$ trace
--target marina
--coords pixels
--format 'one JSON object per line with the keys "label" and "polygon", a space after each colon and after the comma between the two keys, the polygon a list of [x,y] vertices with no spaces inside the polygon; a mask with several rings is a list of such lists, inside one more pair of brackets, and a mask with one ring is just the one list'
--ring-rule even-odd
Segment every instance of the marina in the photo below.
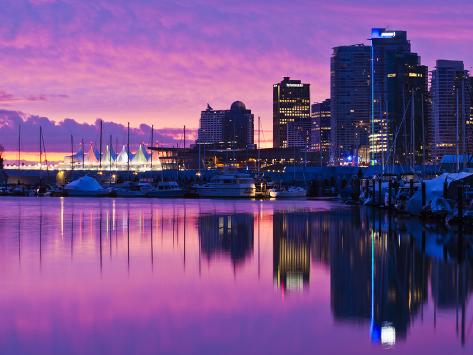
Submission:
{"label": "marina", "polygon": [[13,349],[24,354],[75,353],[79,342],[81,353],[96,354],[156,353],[179,354],[212,347],[214,353],[239,354],[243,352],[282,354],[338,353],[375,354],[387,351],[394,354],[428,353],[434,355],[447,353],[469,354],[473,350],[472,331],[473,252],[471,234],[463,234],[400,216],[389,215],[386,210],[322,200],[301,201],[255,200],[112,198],[56,198],[2,197],[0,218],[2,286],[0,333],[0,351],[11,354]]}

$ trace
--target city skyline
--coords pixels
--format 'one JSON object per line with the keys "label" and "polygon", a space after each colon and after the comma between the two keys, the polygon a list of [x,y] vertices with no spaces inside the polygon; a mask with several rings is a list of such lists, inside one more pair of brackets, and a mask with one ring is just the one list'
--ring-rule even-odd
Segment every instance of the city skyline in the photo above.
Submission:
{"label": "city skyline", "polygon": [[[369,44],[370,28],[381,25],[408,31],[414,52],[422,56],[422,62],[432,70],[437,59],[463,60],[466,68],[471,70],[472,56],[469,50],[473,32],[468,25],[468,9],[473,10],[473,5],[459,0],[445,4],[438,1],[408,6],[380,5],[372,1],[363,1],[355,7],[348,1],[339,0],[327,5],[319,2],[297,1],[282,20],[280,14],[287,9],[279,1],[254,3],[244,2],[220,4],[212,1],[203,1],[185,6],[169,2],[97,3],[95,7],[63,1],[36,1],[9,2],[0,16],[4,25],[0,35],[1,68],[4,76],[0,85],[0,108],[48,118],[57,122],[69,117],[79,122],[93,123],[98,118],[123,124],[129,121],[135,127],[142,123],[161,128],[197,127],[201,110],[209,103],[215,107],[228,107],[231,102],[241,99],[257,116],[261,116],[266,141],[270,140],[272,112],[270,86],[286,75],[311,84],[311,103],[330,97],[330,58],[333,47],[361,43]],[[278,22],[288,30],[283,34],[270,30]],[[343,24],[350,15],[350,27]],[[418,21],[422,13],[427,20]]]}

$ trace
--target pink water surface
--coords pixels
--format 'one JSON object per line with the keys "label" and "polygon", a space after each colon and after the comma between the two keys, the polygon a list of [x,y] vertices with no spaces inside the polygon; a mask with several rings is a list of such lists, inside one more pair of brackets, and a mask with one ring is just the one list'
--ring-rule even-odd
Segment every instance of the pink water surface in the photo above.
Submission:
{"label": "pink water surface", "polygon": [[[439,240],[446,240],[451,234],[423,227],[417,222],[389,218],[381,213],[324,201],[266,201],[31,198],[1,198],[0,206],[0,354],[347,354],[395,353],[418,354],[472,353],[473,349],[473,308],[471,302],[473,287],[473,264],[467,252],[460,259],[451,246],[439,244]],[[380,329],[395,329],[395,338],[388,341],[377,336]]]}

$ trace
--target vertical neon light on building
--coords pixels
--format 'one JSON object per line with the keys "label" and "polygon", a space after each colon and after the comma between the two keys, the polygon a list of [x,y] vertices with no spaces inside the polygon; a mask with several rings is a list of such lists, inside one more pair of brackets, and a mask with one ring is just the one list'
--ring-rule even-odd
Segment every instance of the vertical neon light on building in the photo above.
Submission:
{"label": "vertical neon light on building", "polygon": [[374,84],[374,50],[373,35],[372,33],[371,40],[371,138],[369,141],[371,156],[371,160],[370,164],[374,166],[375,158],[374,160],[375,155],[373,150],[374,130],[374,91],[375,93]]}

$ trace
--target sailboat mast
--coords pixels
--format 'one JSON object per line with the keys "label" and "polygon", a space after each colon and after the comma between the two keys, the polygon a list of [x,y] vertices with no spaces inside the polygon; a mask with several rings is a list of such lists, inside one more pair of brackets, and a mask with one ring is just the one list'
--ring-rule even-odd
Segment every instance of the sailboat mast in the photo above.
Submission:
{"label": "sailboat mast", "polygon": [[99,154],[99,169],[103,168],[102,167],[102,143],[103,125],[103,120],[100,120],[100,132],[99,149],[100,149]]}
{"label": "sailboat mast", "polygon": [[19,123],[18,140],[18,167],[20,170],[21,166],[21,120]]}
{"label": "sailboat mast", "polygon": [[130,167],[130,124],[128,121],[127,128],[127,171],[129,171]]}
{"label": "sailboat mast", "polygon": [[84,171],[85,167],[85,153],[84,140],[83,137],[81,142],[82,144],[82,168]]}
{"label": "sailboat mast", "polygon": [[258,152],[257,161],[257,168],[258,176],[260,173],[260,139],[261,128],[260,121],[260,116],[258,116],[258,147],[257,154]]}
{"label": "sailboat mast", "polygon": [[[151,142],[150,146],[153,147],[154,141],[154,125],[152,125],[151,128]],[[151,150],[150,157],[150,163],[151,171],[153,168],[153,150]]]}
{"label": "sailboat mast", "polygon": [[110,183],[111,185],[112,173],[112,135],[110,135],[109,144],[109,168],[110,174],[109,172],[110,178]]}
{"label": "sailboat mast", "polygon": [[39,139],[40,137],[39,144],[39,164],[40,172],[42,169],[42,126],[40,126],[39,133]]}
{"label": "sailboat mast", "polygon": [[71,170],[74,170],[74,147],[73,136],[71,133],[70,137],[71,145]]}
{"label": "sailboat mast", "polygon": [[460,164],[459,159],[460,149],[459,124],[459,97],[458,86],[456,89],[456,160],[457,172],[461,171],[460,170]]}
{"label": "sailboat mast", "polygon": [[423,167],[425,166],[426,158],[426,148],[425,129],[425,122],[424,113],[425,115],[424,108],[424,96],[425,95],[421,94],[421,112],[422,132],[422,163]]}
{"label": "sailboat mast", "polygon": [[46,167],[47,173],[48,171],[48,177],[49,175],[48,163],[47,158],[45,146],[45,142],[43,132],[41,128],[41,137],[42,145],[42,149],[44,153]]}
{"label": "sailboat mast", "polygon": [[466,126],[467,116],[465,110],[465,77],[462,78],[462,83],[461,87],[462,91],[461,104],[461,114],[462,118],[461,122],[462,124],[462,144],[463,164],[463,169],[467,168],[466,167],[467,161],[466,136]]}
{"label": "sailboat mast", "polygon": [[186,147],[186,127],[184,124],[183,131],[183,140],[184,150]]}
{"label": "sailboat mast", "polygon": [[412,151],[411,164],[412,171],[414,171],[415,165],[415,125],[414,127],[415,121],[415,106],[414,93],[414,89],[412,89],[411,96],[411,147]]}

